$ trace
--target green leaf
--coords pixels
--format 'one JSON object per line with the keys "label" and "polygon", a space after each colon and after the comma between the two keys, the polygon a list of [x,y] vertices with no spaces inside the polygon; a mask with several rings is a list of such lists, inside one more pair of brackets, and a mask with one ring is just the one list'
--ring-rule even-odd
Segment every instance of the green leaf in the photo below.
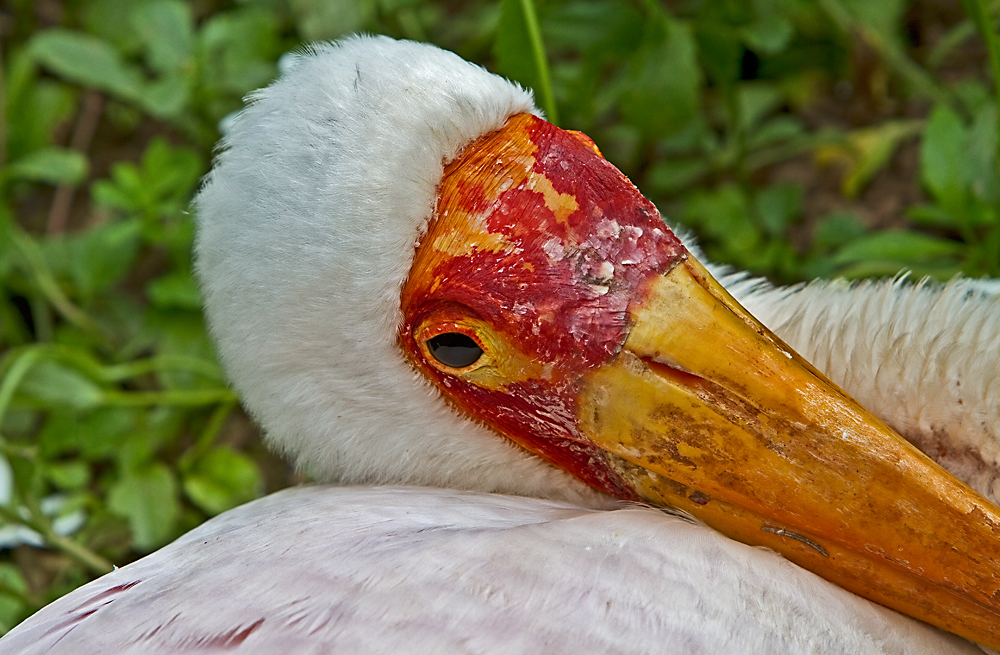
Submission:
{"label": "green leaf", "polygon": [[737,99],[740,109],[741,126],[747,130],[752,127],[780,105],[783,99],[780,89],[774,85],[764,82],[748,82],[739,84]]}
{"label": "green leaf", "polygon": [[263,492],[263,477],[256,463],[245,455],[224,446],[211,451],[197,461],[190,473],[185,476],[183,482],[184,491],[191,500],[208,514],[215,515],[258,497]]}
{"label": "green leaf", "polygon": [[719,22],[704,19],[696,22],[695,33],[697,39],[698,53],[703,64],[709,80],[721,87],[731,87],[739,78],[743,46],[740,41],[738,32],[732,26]]}
{"label": "green leaf", "polygon": [[925,204],[909,207],[906,211],[906,216],[921,225],[929,227],[954,229],[958,227],[958,223],[953,215],[947,212],[938,205]]}
{"label": "green leaf", "polygon": [[87,0],[81,7],[84,27],[87,32],[113,45],[122,53],[128,56],[137,55],[141,52],[143,45],[141,36],[130,19],[133,12],[150,0]]}
{"label": "green leaf", "polygon": [[857,19],[897,47],[902,47],[902,40],[900,36],[900,30],[903,14],[906,9],[906,4],[904,0],[842,0],[844,7]]}
{"label": "green leaf", "polygon": [[198,310],[202,307],[202,298],[199,288],[189,274],[178,272],[155,279],[146,287],[146,292],[153,304],[161,308],[174,308]]}
{"label": "green leaf", "polygon": [[306,41],[327,40],[364,29],[375,19],[377,6],[375,0],[288,0],[297,30]]}
{"label": "green leaf", "polygon": [[13,51],[11,60],[6,63],[6,94],[8,127],[7,132],[7,161],[11,162],[50,145],[52,134],[59,124],[70,120],[77,105],[75,94],[69,86],[62,82],[41,77],[37,64],[29,54],[22,49]]}
{"label": "green leaf", "polygon": [[20,594],[21,598],[4,592],[0,594],[0,632],[5,633],[11,629],[23,618],[29,609],[22,600],[29,594],[28,586],[17,565],[4,561],[0,566],[0,584]]}
{"label": "green leaf", "polygon": [[102,402],[104,395],[100,387],[77,371],[63,364],[53,361],[41,361],[28,372],[19,389],[20,394],[27,396],[48,406],[84,409],[95,407]]}
{"label": "green leaf", "polygon": [[697,62],[695,42],[689,29],[684,25],[665,20],[662,26],[650,41],[641,46],[629,64],[629,71],[618,107],[628,121],[649,136],[665,136],[677,132],[697,116],[701,76]]}
{"label": "green leaf", "polygon": [[111,512],[128,520],[137,547],[144,551],[149,551],[163,544],[172,536],[180,511],[177,495],[177,482],[171,470],[161,463],[154,463],[148,467],[135,471],[129,471],[111,486],[108,496],[108,507]]}
{"label": "green leaf", "polygon": [[144,90],[144,80],[138,70],[126,63],[115,48],[106,42],[90,35],[61,28],[53,28],[37,34],[31,39],[29,49],[37,61],[68,81],[105,91],[120,98],[131,101],[141,101]]}
{"label": "green leaf", "polygon": [[102,407],[88,412],[67,411],[63,409],[51,412],[46,420],[39,437],[39,444],[43,455],[48,458],[78,453],[86,460],[95,460],[109,457],[120,449],[127,437],[136,431],[138,410],[130,408],[110,407]]}
{"label": "green leaf", "polygon": [[519,0],[500,0],[501,13],[493,46],[493,53],[496,58],[497,72],[532,89],[539,89],[541,81],[533,58],[531,40],[526,25],[525,17]]}
{"label": "green leaf", "polygon": [[766,146],[789,140],[804,133],[806,129],[802,122],[792,116],[780,115],[761,123],[752,130],[747,139],[747,146],[750,151]]}
{"label": "green leaf", "polygon": [[670,193],[678,191],[688,186],[700,177],[709,171],[709,163],[703,158],[687,158],[683,159],[667,159],[654,163],[647,172],[646,181],[650,189],[662,193]]}
{"label": "green leaf", "polygon": [[139,250],[141,229],[137,221],[121,221],[95,227],[78,234],[51,239],[44,244],[44,252],[53,270],[69,274],[81,295],[89,298],[120,280],[128,271]]}
{"label": "green leaf", "polygon": [[221,13],[208,18],[201,28],[199,36],[199,54],[203,87],[208,92],[228,95],[215,118],[219,118],[238,107],[240,98],[248,92],[267,83],[277,73],[275,62],[283,49],[279,39],[279,26],[276,14],[254,7],[247,7],[239,10]]}
{"label": "green leaf", "polygon": [[83,487],[90,481],[90,467],[83,461],[77,460],[68,462],[50,463],[46,464],[44,471],[46,477],[55,485],[64,490],[75,490]]}
{"label": "green leaf", "polygon": [[494,47],[498,68],[501,72],[519,81],[534,90],[537,104],[544,110],[549,121],[558,124],[559,122],[549,74],[547,57],[533,0],[501,0],[501,12]]}
{"label": "green leaf", "polygon": [[50,146],[33,152],[12,163],[5,172],[13,178],[57,185],[63,184],[78,185],[86,178],[89,168],[89,164],[85,156],[77,151],[54,146]]}
{"label": "green leaf", "polygon": [[850,242],[838,251],[833,259],[835,264],[842,265],[864,262],[895,262],[902,266],[935,261],[944,258],[954,258],[962,251],[962,244],[952,241],[929,236],[920,233],[892,230],[867,235]]}
{"label": "green leaf", "polygon": [[967,172],[969,176],[967,181],[976,197],[987,204],[1000,205],[1000,174],[998,174],[998,151],[1000,151],[1000,121],[998,121],[998,109],[995,104],[987,103],[980,107],[974,116],[969,132]]}
{"label": "green leaf", "polygon": [[921,148],[921,172],[924,183],[938,200],[951,204],[957,204],[962,193],[966,176],[967,160],[965,150],[967,135],[961,119],[955,111],[945,105],[937,105],[932,112],[927,123]]}
{"label": "green leaf", "polygon": [[794,35],[794,28],[790,20],[784,16],[775,14],[761,17],[749,25],[742,28],[740,34],[745,44],[755,52],[761,55],[773,55],[783,50],[789,43]]}
{"label": "green leaf", "polygon": [[816,225],[813,236],[813,249],[821,252],[825,252],[861,237],[867,231],[864,222],[856,213],[839,211],[823,217]]}
{"label": "green leaf", "polygon": [[173,73],[193,65],[194,45],[194,31],[190,5],[179,0],[156,0],[142,4],[131,13],[132,22],[147,52],[147,61],[152,69],[162,74]]}
{"label": "green leaf", "polygon": [[164,76],[160,79],[149,84],[142,101],[143,108],[150,114],[155,117],[167,119],[175,117],[181,114],[190,100],[190,77],[180,73],[173,73]]}
{"label": "green leaf", "polygon": [[784,236],[787,227],[798,217],[802,205],[803,191],[800,186],[793,184],[783,184],[763,188],[758,192],[754,200],[754,209],[759,225],[764,228],[765,233],[777,237]]}
{"label": "green leaf", "polygon": [[711,258],[734,263],[745,268],[749,266],[763,240],[761,231],[752,221],[747,199],[743,192],[736,185],[726,185],[714,191],[697,191],[691,194],[683,207],[679,217],[682,222],[697,228],[700,234],[706,239],[703,245]]}

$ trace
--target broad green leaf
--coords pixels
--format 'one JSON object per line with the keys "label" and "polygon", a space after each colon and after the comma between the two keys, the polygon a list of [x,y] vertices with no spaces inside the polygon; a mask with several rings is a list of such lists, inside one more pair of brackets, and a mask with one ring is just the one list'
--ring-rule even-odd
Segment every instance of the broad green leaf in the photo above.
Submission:
{"label": "broad green leaf", "polygon": [[44,470],[45,476],[57,486],[61,489],[68,490],[80,489],[90,481],[90,469],[86,462],[78,460],[64,462],[47,463]]}
{"label": "broad green leaf", "polygon": [[754,200],[754,210],[759,224],[767,234],[777,237],[784,236],[787,227],[797,218],[801,210],[803,191],[800,186],[791,183],[766,187],[758,192]]}
{"label": "broad green leaf", "polygon": [[762,241],[762,233],[751,219],[751,214],[746,197],[740,189],[734,185],[728,185],[714,191],[697,191],[690,196],[683,207],[679,217],[681,221],[697,228],[700,234],[708,237],[703,245],[711,258],[734,263],[746,267]]}
{"label": "broad green leaf", "polygon": [[955,217],[937,205],[930,204],[914,205],[906,210],[906,216],[912,220],[922,225],[929,227],[956,229],[958,225]]}
{"label": "broad green leaf", "polygon": [[954,241],[933,237],[919,233],[891,230],[868,235],[849,242],[837,252],[833,259],[834,263],[841,265],[868,262],[888,261],[903,264],[915,264],[956,257],[962,251],[962,245]]}
{"label": "broad green leaf", "polygon": [[998,151],[1000,151],[1000,135],[997,105],[992,103],[985,103],[974,116],[969,132],[967,169],[969,176],[967,181],[976,197],[990,205],[1000,205],[1000,170],[998,170]]}
{"label": "broad green leaf", "polygon": [[202,171],[201,159],[193,148],[181,146],[173,147],[162,136],[152,140],[143,155],[142,164],[143,183],[158,197],[183,198],[186,204],[189,195],[193,190]]}
{"label": "broad green leaf", "polygon": [[110,457],[120,448],[130,434],[137,430],[139,410],[131,408],[111,407],[102,407],[88,412],[68,411],[64,409],[51,412],[47,418],[39,436],[39,444],[43,455],[48,458],[78,454],[83,458],[91,461]]}
{"label": "broad green leaf", "polygon": [[676,159],[672,158],[657,162],[650,167],[646,174],[646,182],[652,191],[663,193],[670,193],[678,191],[688,186],[700,177],[709,171],[709,163],[703,158],[694,158]]}
{"label": "broad green leaf", "polygon": [[689,29],[683,24],[665,21],[652,40],[642,45],[629,64],[629,71],[618,107],[627,120],[648,136],[666,136],[678,131],[697,116],[701,80],[694,40]]}
{"label": "broad green leaf", "polygon": [[752,127],[780,105],[783,100],[781,90],[774,85],[764,82],[749,82],[738,85],[737,98],[740,109],[740,117],[743,128],[748,129]]}
{"label": "broad green leaf", "polygon": [[179,116],[189,103],[191,78],[183,73],[169,73],[154,82],[148,84],[146,93],[142,100],[142,106],[148,113],[155,117],[167,119]]}
{"label": "broad green leaf", "polygon": [[68,273],[81,295],[87,298],[117,282],[127,273],[138,252],[140,241],[140,224],[135,221],[122,221],[98,226],[76,234],[52,239],[45,243],[43,249],[50,264],[55,271]]}
{"label": "broad green leaf", "polygon": [[825,252],[859,238],[865,233],[866,229],[864,222],[858,215],[852,212],[833,212],[818,221],[813,233],[813,249],[821,252]]}
{"label": "broad green leaf", "polygon": [[927,123],[921,148],[921,172],[924,183],[938,200],[951,204],[957,203],[968,174],[968,162],[965,150],[967,134],[961,119],[952,109],[944,105],[939,105],[932,111]]}
{"label": "broad green leaf", "polygon": [[782,15],[773,14],[761,17],[752,23],[740,29],[740,34],[745,44],[752,50],[761,55],[773,55],[783,50],[791,40],[794,35],[794,28],[790,20]]}
{"label": "broad green leaf", "polygon": [[973,115],[981,111],[984,105],[992,104],[994,96],[989,88],[985,86],[981,80],[973,78],[963,78],[954,88],[955,95],[959,98],[969,114]]}
{"label": "broad green leaf", "polygon": [[786,141],[804,133],[806,129],[802,122],[791,116],[779,115],[757,126],[748,134],[747,145],[751,151],[756,149]]}
{"label": "broad green leaf", "polygon": [[190,5],[179,0],[155,0],[140,5],[132,11],[131,20],[147,51],[147,60],[151,68],[161,74],[177,73],[186,68],[190,74],[193,63],[194,49],[194,31]]}
{"label": "broad green leaf", "polygon": [[146,287],[146,293],[154,305],[161,308],[174,308],[198,310],[202,307],[202,297],[198,287],[189,274],[178,272],[155,279]]}
{"label": "broad green leaf", "polygon": [[[621,54],[614,45],[623,24],[627,25],[631,34],[641,27],[641,18],[634,7],[614,0],[577,0],[554,6],[550,3],[544,5],[546,10],[540,18],[547,45],[557,48],[576,49],[587,51],[593,48],[599,49],[601,55],[613,57]],[[630,43],[624,44],[634,49],[634,36]]]}
{"label": "broad green leaf", "polygon": [[919,133],[921,125],[919,121],[889,121],[873,127],[855,130],[846,135],[846,139],[841,143],[823,145],[816,149],[815,156],[818,163],[822,165],[837,163],[843,167],[842,193],[849,198],[856,197],[870,180],[889,162],[899,146],[903,141]]}
{"label": "broad green leaf", "polygon": [[522,0],[501,0],[501,13],[494,45],[494,51],[499,72],[518,81],[534,90],[537,104],[546,112],[548,120],[559,123],[548,69],[547,55],[540,34],[536,33],[532,36],[532,29],[540,30],[534,7],[534,0],[528,0],[529,6],[525,7]]}
{"label": "broad green leaf", "polygon": [[[239,99],[248,92],[267,83],[277,72],[275,62],[282,49],[279,37],[279,24],[276,14],[256,7],[248,7],[237,10],[218,14],[211,17],[203,24],[199,36],[199,53],[203,88],[207,91],[227,95],[220,112],[229,112],[239,107]],[[219,119],[225,113],[220,113],[214,118]]]}
{"label": "broad green leaf", "polygon": [[720,87],[730,87],[739,79],[742,55],[744,49],[739,37],[739,32],[729,25],[711,20],[700,20],[695,23],[695,34],[697,41],[699,57],[703,64],[709,80]]}
{"label": "broad green leaf", "polygon": [[90,35],[61,28],[54,28],[35,34],[30,43],[30,50],[35,58],[50,70],[68,81],[105,91],[120,98],[131,101],[140,101],[144,91],[143,77],[135,68],[126,63],[115,48],[108,43]]}
{"label": "broad green leaf", "polygon": [[156,463],[136,471],[128,471],[111,486],[108,496],[108,508],[115,514],[128,520],[138,550],[149,551],[160,546],[172,536],[180,511],[176,478],[171,470],[161,463]]}
{"label": "broad green leaf", "polygon": [[530,88],[538,90],[540,80],[533,56],[531,43],[520,0],[500,0],[501,14],[493,47],[493,52],[497,62],[497,72]]}
{"label": "broad green leaf", "polygon": [[89,166],[87,159],[83,154],[77,151],[54,146],[50,146],[33,152],[12,163],[5,172],[13,178],[57,185],[61,184],[78,185],[86,178]]}
{"label": "broad green leaf", "polygon": [[288,0],[296,27],[306,41],[333,39],[343,35],[365,29],[372,22],[376,15],[376,0]]}
{"label": "broad green leaf", "polygon": [[23,48],[13,52],[5,71],[7,114],[7,162],[15,161],[28,154],[49,146],[53,132],[60,123],[70,120],[77,103],[73,90],[64,83],[43,77],[36,62]]}
{"label": "broad green leaf", "polygon": [[263,477],[255,461],[243,454],[226,447],[220,447],[211,451],[197,461],[193,468],[183,479],[183,488],[188,497],[199,507],[210,515],[215,515],[258,497],[263,492]]}
{"label": "broad green leaf", "polygon": [[[20,598],[6,593],[0,593],[0,633],[5,633],[14,627],[32,608],[26,607]],[[0,566],[0,583],[5,587],[16,591],[26,597],[29,593],[28,586],[18,567],[14,564],[4,561]]]}
{"label": "broad green leaf", "polygon": [[102,402],[104,395],[100,387],[77,371],[61,363],[54,361],[43,361],[34,366],[26,375],[19,388],[19,393],[51,407],[71,407],[77,409],[85,409],[95,407]]}
{"label": "broad green leaf", "polygon": [[[186,311],[176,308],[165,309],[151,308],[147,311],[145,328],[160,354],[189,356],[210,361],[214,358],[214,350],[206,333],[203,319],[200,312]],[[217,386],[216,382],[206,381],[205,377],[195,372],[179,370],[164,370],[159,373],[158,378],[167,389],[186,389],[202,387],[206,385]]]}
{"label": "broad green leaf", "polygon": [[121,52],[127,56],[139,55],[143,47],[142,35],[136,29],[133,21],[129,19],[133,13],[151,0],[87,0],[81,7],[84,26],[87,32],[114,45]]}
{"label": "broad green leaf", "polygon": [[861,262],[837,269],[837,275],[849,279],[874,278],[882,278],[894,276],[902,272],[910,273],[910,278],[918,280],[926,277],[930,277],[942,281],[950,279],[956,275],[962,273],[962,268],[954,261],[939,263],[932,262],[924,263],[917,263],[889,261],[872,261],[868,262]]}
{"label": "broad green leaf", "polygon": [[900,36],[903,14],[907,6],[904,0],[841,0],[846,9],[858,20],[883,38],[897,47],[902,47],[902,40]]}

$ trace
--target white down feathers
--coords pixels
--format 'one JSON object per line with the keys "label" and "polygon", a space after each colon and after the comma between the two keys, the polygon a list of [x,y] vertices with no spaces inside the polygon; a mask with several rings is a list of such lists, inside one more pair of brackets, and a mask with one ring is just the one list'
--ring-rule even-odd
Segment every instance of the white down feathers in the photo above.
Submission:
{"label": "white down feathers", "polygon": [[473,140],[502,126],[511,114],[538,112],[526,90],[436,47],[381,37],[357,37],[313,48],[297,57],[279,80],[255,94],[231,127],[210,177],[196,199],[197,220],[196,267],[205,297],[206,316],[228,376],[272,445],[319,479],[353,483],[402,483],[520,494],[600,504],[606,502],[576,479],[519,450],[432,398],[438,393],[405,363],[396,344],[401,286],[409,270],[416,245],[432,213],[443,166]]}

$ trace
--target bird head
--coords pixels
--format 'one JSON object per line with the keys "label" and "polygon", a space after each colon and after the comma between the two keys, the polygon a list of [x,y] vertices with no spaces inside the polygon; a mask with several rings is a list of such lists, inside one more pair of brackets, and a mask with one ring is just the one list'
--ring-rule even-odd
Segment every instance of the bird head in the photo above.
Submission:
{"label": "bird head", "polygon": [[1000,513],[928,459],[830,382],[741,307],[663,223],[655,207],[582,135],[545,123],[524,90],[450,54],[422,44],[362,36],[302,53],[280,80],[255,95],[234,125],[198,200],[197,260],[210,328],[232,381],[273,445],[321,479],[352,483],[420,484],[567,499],[595,506],[626,499],[681,510],[746,543],[768,547],[852,591],[983,643],[1000,644]]}

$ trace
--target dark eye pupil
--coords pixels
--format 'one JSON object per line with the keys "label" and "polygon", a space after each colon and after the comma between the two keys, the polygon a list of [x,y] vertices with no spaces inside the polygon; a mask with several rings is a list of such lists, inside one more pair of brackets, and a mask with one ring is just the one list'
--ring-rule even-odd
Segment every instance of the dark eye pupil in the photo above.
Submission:
{"label": "dark eye pupil", "polygon": [[463,368],[469,366],[477,361],[483,353],[482,348],[470,337],[461,333],[445,333],[435,336],[427,341],[428,350],[437,361],[446,366],[453,368]]}

